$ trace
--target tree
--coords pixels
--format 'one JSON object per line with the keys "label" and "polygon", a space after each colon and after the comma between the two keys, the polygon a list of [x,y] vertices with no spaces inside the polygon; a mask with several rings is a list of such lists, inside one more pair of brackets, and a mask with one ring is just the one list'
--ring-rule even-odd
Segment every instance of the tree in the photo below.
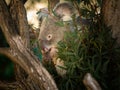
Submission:
{"label": "tree", "polygon": [[117,40],[120,45],[120,29],[119,31],[120,27],[120,8],[119,3],[120,5],[120,0],[103,0],[103,5],[102,10],[104,18],[105,23],[109,26],[111,26],[113,33],[113,37],[119,39]]}
{"label": "tree", "polygon": [[[26,12],[24,6],[25,0],[11,0],[10,6],[8,7],[5,2],[6,1],[2,0],[0,2],[0,26],[3,32],[10,47],[8,48],[0,48],[0,53],[5,55],[11,59],[16,65],[17,68],[16,69],[17,83],[13,83],[14,86],[10,88],[12,89],[16,87],[16,89],[29,90],[39,90],[37,89],[46,90],[48,89],[53,90],[57,90],[56,83],[55,85],[54,81],[51,76],[42,65],[38,60],[33,54],[30,50],[29,37],[29,29],[28,23],[26,17]],[[5,85],[6,88],[10,87],[10,85],[7,86],[5,83],[3,86]],[[18,82],[20,85],[20,86],[17,84]],[[25,75],[23,74],[24,72],[25,74]]]}
{"label": "tree", "polygon": [[[117,39],[117,42],[120,47],[120,7],[119,3],[120,5],[120,0],[103,0],[102,12],[104,20],[104,21],[108,27],[111,27],[112,32],[112,36]],[[117,77],[116,75],[118,75],[118,80],[117,79],[116,83],[119,83],[113,86],[113,84],[114,82],[115,84],[114,79],[109,81],[110,83],[109,84],[109,88],[111,86],[115,87],[110,89],[112,90],[113,89],[120,89],[119,85],[120,83],[120,72],[116,72],[118,73],[115,75],[116,74],[111,72],[113,72],[117,69],[116,66],[115,64],[114,66],[114,60],[111,62],[113,63],[112,68],[109,72],[110,72],[111,76],[111,78],[115,77],[113,78]]]}
{"label": "tree", "polygon": [[[6,4],[4,0],[0,0],[0,27],[9,45],[9,48],[0,48],[0,54],[3,54],[10,58],[15,64],[16,80],[18,81],[11,83],[6,83],[0,82],[0,87],[5,88],[13,89],[30,90],[48,90],[46,89],[53,90],[58,90],[56,85],[52,77],[39,61],[34,55],[30,49],[29,28],[30,30],[26,17],[26,12],[24,6],[24,4],[26,0],[11,0],[9,7]],[[102,6],[103,4],[102,11],[105,22],[107,25],[112,27],[113,35],[115,37],[117,36],[118,38],[118,44],[120,41],[119,35],[116,35],[117,34],[118,34],[120,26],[119,23],[120,25],[119,19],[120,21],[120,8],[119,3],[120,5],[120,0],[103,0]],[[52,4],[52,5],[48,6],[52,9],[55,4],[53,4],[54,3],[49,1],[52,1],[54,0],[48,0],[50,4]],[[51,9],[49,9],[50,11],[51,13]]]}

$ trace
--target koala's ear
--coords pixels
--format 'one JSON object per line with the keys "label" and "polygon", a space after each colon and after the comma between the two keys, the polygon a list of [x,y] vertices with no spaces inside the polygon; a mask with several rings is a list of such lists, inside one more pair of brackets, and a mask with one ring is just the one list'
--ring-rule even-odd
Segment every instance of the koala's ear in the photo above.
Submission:
{"label": "koala's ear", "polygon": [[42,8],[36,13],[38,16],[38,20],[42,21],[45,17],[48,17],[49,13],[47,8]]}
{"label": "koala's ear", "polygon": [[60,2],[60,0],[48,0],[48,8],[50,13],[52,13],[53,9],[56,5],[56,4]]}

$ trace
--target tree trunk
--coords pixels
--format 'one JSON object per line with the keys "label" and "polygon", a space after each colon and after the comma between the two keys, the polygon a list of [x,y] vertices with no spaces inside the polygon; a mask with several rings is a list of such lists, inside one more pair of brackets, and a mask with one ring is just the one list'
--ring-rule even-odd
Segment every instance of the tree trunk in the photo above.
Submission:
{"label": "tree trunk", "polygon": [[113,34],[113,37],[118,39],[117,40],[117,41],[120,45],[120,0],[103,0],[103,4],[102,11],[104,18],[105,23],[109,26],[111,26]]}
{"label": "tree trunk", "polygon": [[[10,9],[7,6],[4,0],[0,0],[0,26],[3,32],[10,47],[8,48],[0,48],[0,54],[3,54],[10,58],[10,59],[24,70],[24,71],[19,71],[22,70],[18,68],[16,71],[17,71],[17,73],[21,74],[21,75],[17,77],[20,78],[18,82],[16,82],[20,84],[21,85],[11,83],[11,85],[6,84],[10,88],[9,86],[16,85],[16,90],[52,90],[57,90],[57,87],[52,77],[51,76],[43,66],[37,58],[33,54],[29,47],[29,36],[28,30],[29,30],[27,21],[26,16],[26,14],[24,6],[22,1],[20,0],[11,0]],[[24,73],[25,70],[26,76],[26,78],[24,74],[22,77],[23,72]],[[2,85],[0,81],[0,87],[5,85]],[[13,90],[13,87],[12,89],[9,90]]]}
{"label": "tree trunk", "polygon": [[[2,30],[10,47],[8,48],[0,48],[0,54],[3,54],[10,58],[16,65],[17,66],[16,71],[18,76],[17,77],[17,81],[13,83],[8,83],[0,82],[0,88],[4,89],[6,88],[10,90],[16,89],[17,90],[58,90],[56,85],[53,79],[49,73],[47,71],[36,57],[36,55],[35,57],[30,49],[29,30],[29,28],[26,16],[26,12],[24,6],[24,2],[27,0],[11,0],[10,6],[8,8],[5,2],[5,0],[0,0],[0,27]],[[107,25],[112,27],[113,35],[113,37],[118,38],[117,40],[120,45],[120,4],[120,0],[103,0],[103,4],[102,11],[104,18],[104,20]],[[53,7],[60,1],[58,0],[48,0],[50,7],[49,5],[50,10],[48,11],[52,12]]]}

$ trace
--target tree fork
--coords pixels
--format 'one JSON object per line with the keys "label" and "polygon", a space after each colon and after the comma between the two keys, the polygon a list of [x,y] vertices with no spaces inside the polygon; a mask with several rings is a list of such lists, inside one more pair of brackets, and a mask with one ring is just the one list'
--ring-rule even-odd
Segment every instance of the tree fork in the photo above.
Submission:
{"label": "tree fork", "polygon": [[[8,10],[7,6],[4,1],[5,0],[0,0],[0,17],[1,23],[0,21],[0,26],[3,32],[10,47],[7,52],[7,49],[6,52],[0,52],[1,53],[3,53],[9,57],[10,57],[12,61],[16,63],[23,68],[30,78],[34,82],[41,88],[38,89],[45,90],[58,90],[56,85],[54,81],[51,76],[47,71],[42,65],[37,58],[33,54],[30,50],[30,49],[25,46],[24,45],[24,41],[22,39],[22,35],[20,36],[17,32],[16,30],[19,29],[15,27],[15,23],[11,16],[12,16]],[[32,89],[35,90],[37,89]]]}

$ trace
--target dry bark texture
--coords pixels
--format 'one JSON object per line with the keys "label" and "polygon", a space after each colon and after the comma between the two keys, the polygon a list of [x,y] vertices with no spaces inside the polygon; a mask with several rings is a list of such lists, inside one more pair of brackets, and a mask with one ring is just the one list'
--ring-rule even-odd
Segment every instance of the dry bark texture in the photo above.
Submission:
{"label": "dry bark texture", "polygon": [[114,38],[118,38],[118,40],[117,40],[120,45],[120,0],[103,0],[103,5],[102,10],[105,22],[107,25],[112,27],[113,35]]}
{"label": "dry bark texture", "polygon": [[16,77],[17,82],[8,84],[0,82],[0,88],[9,89],[9,90],[13,90],[13,88],[16,88],[16,90],[57,90],[57,87],[54,81],[51,76],[43,66],[37,58],[33,54],[29,47],[29,32],[28,34],[29,28],[28,23],[26,17],[26,12],[24,6],[24,1],[22,0],[11,0],[10,6],[8,7],[4,0],[0,0],[0,26],[4,35],[5,35],[7,41],[10,47],[8,48],[0,48],[0,54],[3,54],[10,58],[16,65],[17,63],[16,67],[17,67],[15,71],[16,71]]}

